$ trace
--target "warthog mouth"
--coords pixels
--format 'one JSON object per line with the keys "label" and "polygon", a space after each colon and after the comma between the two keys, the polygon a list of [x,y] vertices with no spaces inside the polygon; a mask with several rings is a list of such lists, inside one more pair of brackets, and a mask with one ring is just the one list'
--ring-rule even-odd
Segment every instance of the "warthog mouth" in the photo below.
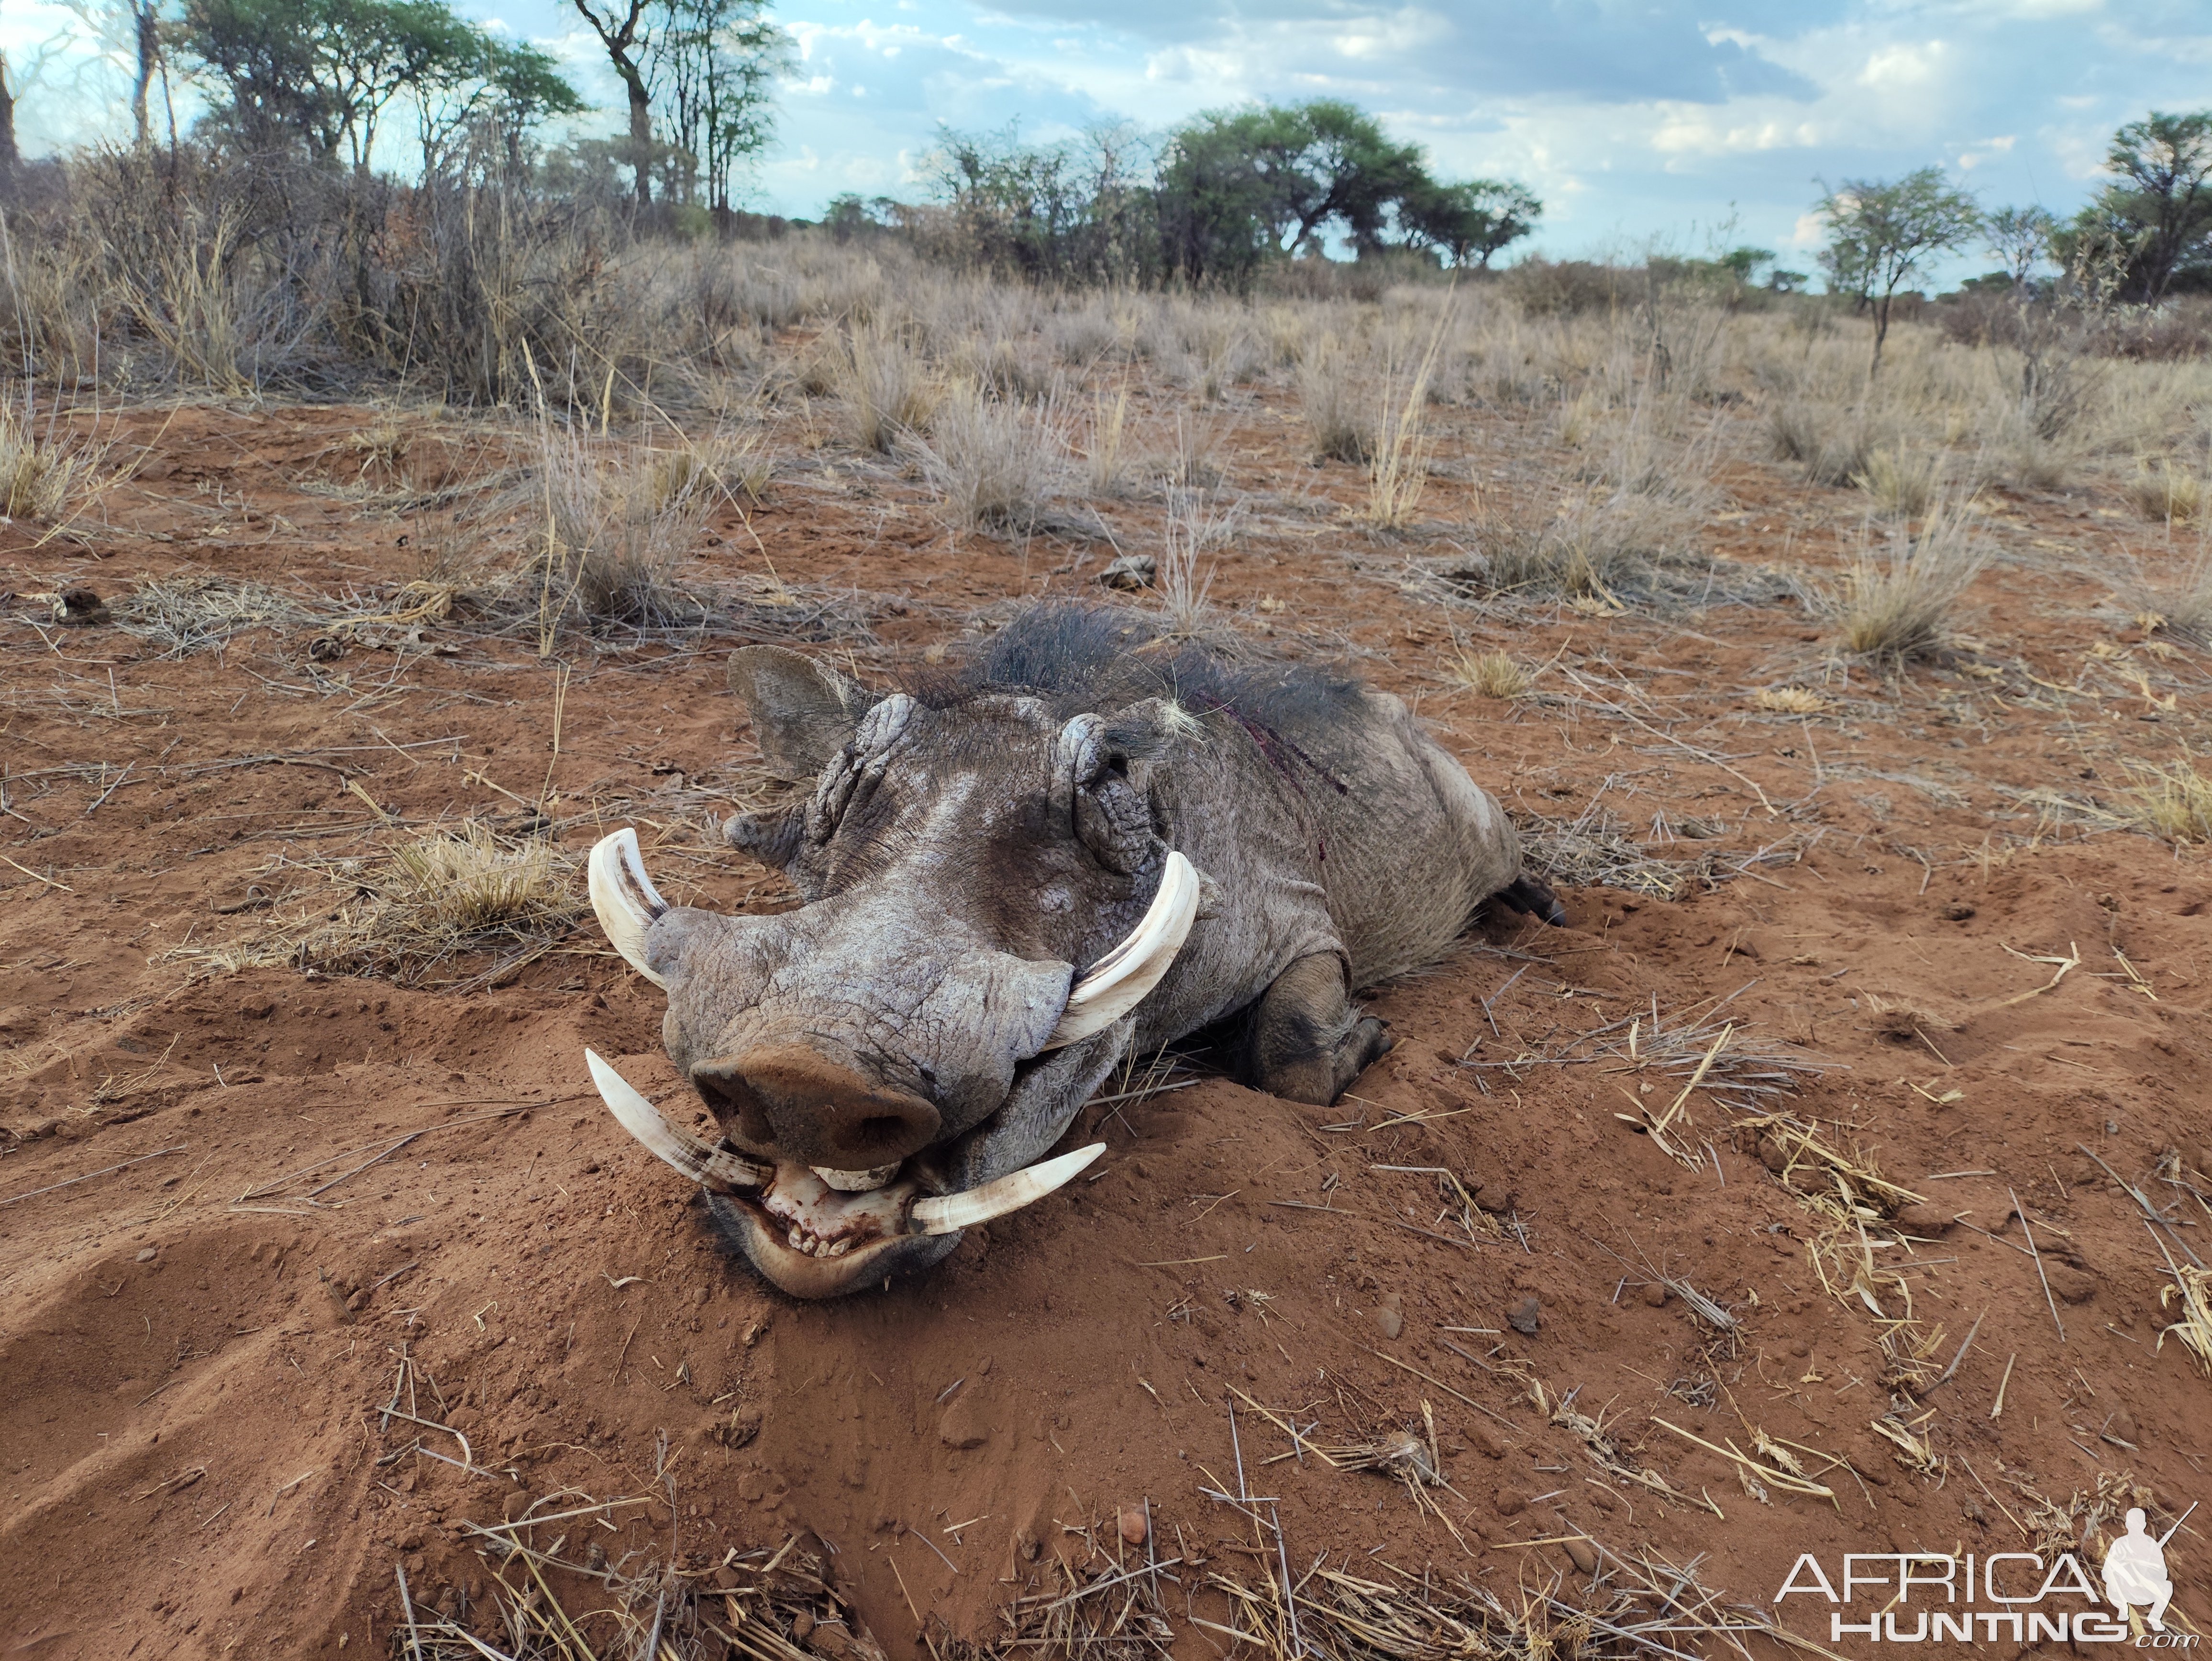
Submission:
{"label": "warthog mouth", "polygon": [[720,1214],[739,1229],[748,1256],[775,1283],[798,1296],[830,1296],[900,1268],[899,1259],[938,1254],[915,1247],[922,1238],[951,1234],[1028,1205],[1073,1179],[1104,1150],[1102,1142],[1024,1168],[960,1194],[929,1195],[909,1170],[914,1159],[867,1171],[837,1171],[787,1161],[761,1161],[724,1143],[713,1147],[671,1124],[655,1106],[601,1057],[587,1048],[585,1054],[594,1083],[615,1117],[650,1151],[707,1190]]}
{"label": "warthog mouth", "polygon": [[[1099,1143],[1002,1175],[963,1193],[927,1193],[916,1165],[929,1151],[869,1171],[843,1171],[757,1158],[724,1142],[713,1147],[676,1127],[601,1058],[587,1049],[585,1056],[595,1085],[617,1119],[650,1151],[707,1190],[714,1208],[741,1236],[748,1257],[775,1284],[800,1297],[832,1296],[907,1266],[922,1267],[950,1249],[927,1238],[951,1235],[1033,1202],[1066,1183],[1104,1150]],[[1093,1037],[1133,1010],[1167,972],[1196,917],[1200,881],[1187,859],[1170,850],[1153,901],[1134,930],[1072,983],[1064,1010],[1038,1056]],[[602,927],[623,958],[658,986],[665,983],[646,961],[647,929],[669,908],[644,872],[635,833],[626,828],[601,840],[589,859],[590,892]],[[1016,1063],[1016,1080],[1038,1057]]]}

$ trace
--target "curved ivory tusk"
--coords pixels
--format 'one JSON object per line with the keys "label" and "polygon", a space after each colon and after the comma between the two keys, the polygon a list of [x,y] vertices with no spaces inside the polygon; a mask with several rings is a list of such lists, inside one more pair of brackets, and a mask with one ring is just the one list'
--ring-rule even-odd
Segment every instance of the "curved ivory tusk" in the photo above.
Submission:
{"label": "curved ivory tusk", "polygon": [[647,965],[643,939],[649,926],[670,908],[645,873],[635,830],[627,826],[602,838],[592,849],[587,864],[589,895],[596,914],[607,937],[625,961],[655,985],[665,989],[665,980]]}
{"label": "curved ivory tusk", "polygon": [[1073,985],[1060,1022],[1042,1048],[1046,1050],[1064,1047],[1100,1032],[1137,1006],[1164,975],[1188,934],[1197,912],[1200,886],[1197,872],[1180,851],[1169,851],[1157,894],[1146,913],[1129,935],[1098,961]]}
{"label": "curved ivory tusk", "polygon": [[1085,1168],[1105,1149],[1103,1141],[1009,1174],[963,1193],[916,1201],[910,1211],[909,1232],[939,1236],[985,1222],[1028,1205],[1064,1185]]}
{"label": "curved ivory tusk", "polygon": [[588,1047],[584,1053],[593,1082],[618,1123],[651,1152],[691,1180],[716,1191],[764,1187],[774,1172],[724,1150],[713,1148],[670,1124],[656,1107]]}

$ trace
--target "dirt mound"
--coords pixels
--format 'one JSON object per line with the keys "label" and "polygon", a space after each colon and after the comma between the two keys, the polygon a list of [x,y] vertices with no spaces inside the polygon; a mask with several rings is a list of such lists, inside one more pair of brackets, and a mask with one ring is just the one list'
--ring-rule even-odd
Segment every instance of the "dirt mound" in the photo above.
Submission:
{"label": "dirt mound", "polygon": [[[1530,827],[1574,829],[1579,875],[1565,931],[1489,922],[1449,962],[1376,995],[1400,1043],[1333,1109],[1301,1108],[1186,1068],[1112,1086],[1074,1132],[1110,1150],[1084,1182],[984,1230],[918,1284],[826,1305],[775,1296],[720,1253],[693,1199],[588,1093],[586,1043],[673,1108],[686,1096],[659,1048],[659,995],[583,934],[513,963],[479,955],[406,985],[270,965],[226,974],[222,952],[352,904],[382,851],[459,818],[579,849],[612,822],[647,829],[671,897],[733,909],[787,905],[779,881],[711,848],[706,829],[759,783],[714,633],[564,642],[562,669],[465,605],[389,643],[313,654],[326,615],[255,624],[183,655],[114,626],[58,629],[32,596],[82,581],[111,602],[155,578],[204,570],[324,603],[414,575],[388,505],[330,493],[344,412],[189,411],[136,421],[161,456],[95,543],[66,557],[9,527],[1,678],[9,753],[0,930],[0,1446],[7,1460],[5,1647],[46,1658],[472,1652],[635,1653],[657,1627],[675,1654],[945,1655],[1044,1635],[1201,1655],[1234,1630],[1347,1654],[1386,1609],[1415,1655],[1531,1628],[1564,1653],[1705,1652],[1763,1621],[1800,1554],[2095,1550],[2133,1502],[2163,1531],[2204,1488],[2192,1454],[2207,1385],[2159,1301],[2206,1237],[2204,870],[2068,789],[2199,747],[2202,672],[2163,657],[2105,682],[2075,642],[2090,585],[2062,567],[2011,567],[1978,629],[2017,652],[1773,710],[1752,696],[1811,663],[1794,600],[1682,628],[1571,609],[1443,620],[1386,543],[1344,531],[1350,559],[1313,552],[1310,507],[1253,515],[1214,575],[1219,618],[1272,649],[1340,656],[1411,699]],[[874,675],[956,634],[970,607],[1103,568],[1110,547],[951,545],[889,463],[861,482],[793,478],[700,555],[700,584],[743,574],[756,530],[781,581],[844,593],[868,620],[848,666]],[[1818,496],[1746,465],[1717,548],[1751,562]],[[1520,699],[1468,696],[1441,667],[1463,635],[1544,666]],[[1262,407],[1237,465],[1285,491],[1312,470]],[[441,434],[428,490],[474,476],[468,438]],[[2193,1520],[2169,1548],[2190,1615],[2203,1543]],[[1827,1603],[1788,1599],[1781,1622],[1826,1646]],[[2063,528],[2063,508],[2023,499],[2021,538]]]}

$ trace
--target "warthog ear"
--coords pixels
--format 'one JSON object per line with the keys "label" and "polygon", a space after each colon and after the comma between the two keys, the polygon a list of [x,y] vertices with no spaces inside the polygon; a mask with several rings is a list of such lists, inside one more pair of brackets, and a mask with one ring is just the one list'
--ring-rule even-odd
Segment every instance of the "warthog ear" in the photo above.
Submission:
{"label": "warthog ear", "polygon": [[797,653],[772,646],[753,646],[733,651],[728,661],[727,678],[730,688],[748,707],[762,753],[778,774],[794,782],[815,778],[848,741],[874,699],[861,686],[826,666]]}

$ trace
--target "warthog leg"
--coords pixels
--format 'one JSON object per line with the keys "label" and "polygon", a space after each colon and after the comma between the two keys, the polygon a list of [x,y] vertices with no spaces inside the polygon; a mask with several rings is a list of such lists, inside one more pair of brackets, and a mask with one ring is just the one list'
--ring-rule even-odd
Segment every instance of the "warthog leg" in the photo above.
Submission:
{"label": "warthog leg", "polygon": [[1251,1010],[1246,1037],[1243,1070],[1246,1081],[1255,1087],[1290,1099],[1323,1105],[1332,1104],[1364,1068],[1392,1048],[1381,1021],[1361,1015],[1348,996],[1344,964],[1334,953],[1319,953],[1299,958],[1274,980]]}

